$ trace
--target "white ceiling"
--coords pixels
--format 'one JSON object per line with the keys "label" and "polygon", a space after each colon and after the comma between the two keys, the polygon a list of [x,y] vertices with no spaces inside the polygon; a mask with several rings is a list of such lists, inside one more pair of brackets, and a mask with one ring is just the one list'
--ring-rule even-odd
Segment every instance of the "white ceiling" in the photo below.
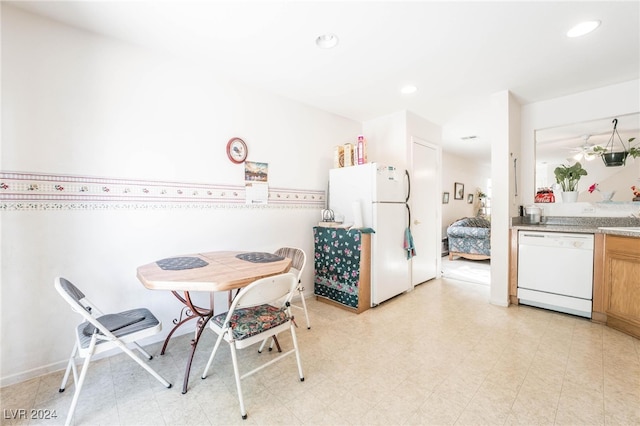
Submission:
{"label": "white ceiling", "polygon": [[[442,126],[445,149],[484,160],[489,160],[490,137],[485,125],[491,94],[509,89],[522,104],[544,100],[640,78],[640,1],[507,2],[357,1],[175,1],[17,1],[14,5],[74,26],[187,58],[241,82],[359,121],[363,121],[406,109]],[[565,37],[566,31],[579,21],[601,19],[601,27],[585,37],[572,39]],[[315,37],[328,32],[338,35],[340,42],[335,49],[322,50],[315,46]],[[407,83],[415,84],[419,89],[414,95],[401,95],[398,88]],[[476,135],[475,140],[463,141],[461,137]]]}

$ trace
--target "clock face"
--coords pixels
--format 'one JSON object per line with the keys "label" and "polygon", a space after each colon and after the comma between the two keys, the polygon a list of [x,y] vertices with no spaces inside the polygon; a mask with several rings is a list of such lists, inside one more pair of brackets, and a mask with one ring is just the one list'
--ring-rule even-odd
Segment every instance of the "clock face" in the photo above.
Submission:
{"label": "clock face", "polygon": [[247,157],[248,151],[246,143],[240,138],[233,138],[229,140],[226,148],[228,157],[233,162],[238,164],[244,162]]}

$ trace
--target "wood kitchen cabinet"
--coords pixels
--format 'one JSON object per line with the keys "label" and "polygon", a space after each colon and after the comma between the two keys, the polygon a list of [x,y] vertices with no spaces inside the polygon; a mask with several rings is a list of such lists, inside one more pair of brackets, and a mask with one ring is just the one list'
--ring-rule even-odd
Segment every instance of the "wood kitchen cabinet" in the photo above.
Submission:
{"label": "wood kitchen cabinet", "polygon": [[604,282],[604,267],[605,261],[604,248],[605,234],[596,233],[594,236],[594,261],[593,278],[592,313],[592,321],[597,323],[606,324],[606,316],[604,304],[604,295],[605,291]]}
{"label": "wood kitchen cabinet", "polygon": [[602,272],[603,290],[602,295],[603,309],[606,316],[606,324],[610,327],[640,338],[640,238],[606,235],[604,239],[604,263]]}

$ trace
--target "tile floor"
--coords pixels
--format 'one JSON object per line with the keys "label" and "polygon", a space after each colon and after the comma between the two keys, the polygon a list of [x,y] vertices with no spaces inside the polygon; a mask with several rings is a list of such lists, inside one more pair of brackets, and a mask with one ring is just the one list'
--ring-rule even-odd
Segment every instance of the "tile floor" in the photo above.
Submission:
{"label": "tile floor", "polygon": [[447,255],[441,258],[441,267],[442,277],[481,284],[489,286],[491,279],[491,267],[490,260],[471,260],[459,257],[455,257],[453,260],[449,260]]}
{"label": "tile floor", "polygon": [[[150,363],[175,385],[168,390],[122,354],[98,361],[90,370],[75,418],[75,424],[100,425],[258,425],[510,425],[514,424],[539,425],[640,425],[640,340],[584,319],[523,306],[503,308],[487,304],[489,287],[466,282],[440,279],[419,286],[415,290],[358,315],[309,299],[312,329],[298,328],[306,380],[298,382],[293,355],[243,381],[248,419],[241,421],[228,350],[222,347],[207,380],[199,378],[213,343],[213,333],[207,332],[196,355],[188,394],[181,395],[181,381],[190,336],[181,336],[171,343],[167,354],[159,357],[160,343],[148,347],[156,355]],[[1,389],[3,416],[2,424],[62,424],[74,389],[71,384],[64,393],[57,393],[62,371]],[[59,418],[54,421],[16,421],[7,419],[9,410],[32,409],[55,410]],[[252,348],[242,351],[241,367],[273,355],[266,352],[259,354]],[[290,338],[281,337],[282,345],[290,348]],[[301,313],[298,323],[305,323]]]}

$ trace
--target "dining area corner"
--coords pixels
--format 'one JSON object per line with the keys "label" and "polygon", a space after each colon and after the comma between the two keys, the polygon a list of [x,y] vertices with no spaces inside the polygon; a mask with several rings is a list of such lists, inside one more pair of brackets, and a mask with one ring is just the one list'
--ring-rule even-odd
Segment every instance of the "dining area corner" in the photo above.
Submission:
{"label": "dining area corner", "polygon": [[[265,252],[223,251],[207,252],[173,256],[137,267],[137,277],[146,289],[170,292],[183,306],[178,317],[172,321],[174,325],[165,339],[160,354],[164,354],[174,333],[186,323],[196,320],[194,335],[191,341],[191,349],[186,364],[182,390],[182,394],[187,393],[191,366],[201,336],[214,314],[214,294],[228,293],[228,307],[233,303],[233,298],[243,288],[254,282],[264,278],[287,273],[291,269],[292,259]],[[192,292],[202,292],[209,293],[209,306],[200,306],[193,301]]]}

